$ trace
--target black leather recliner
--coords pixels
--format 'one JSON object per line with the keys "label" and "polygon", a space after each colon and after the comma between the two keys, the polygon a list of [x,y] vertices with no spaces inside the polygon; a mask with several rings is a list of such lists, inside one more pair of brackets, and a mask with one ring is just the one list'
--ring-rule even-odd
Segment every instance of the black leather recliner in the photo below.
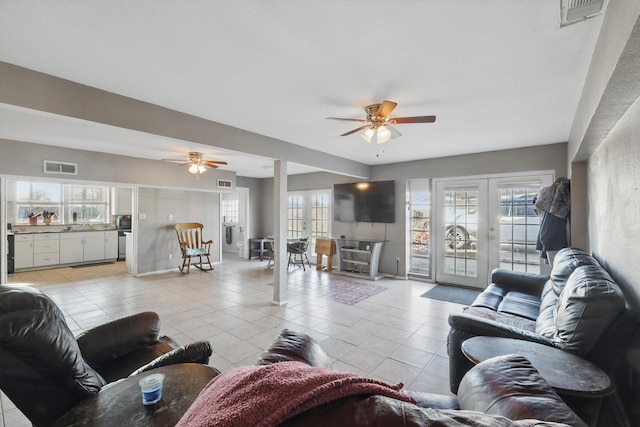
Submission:
{"label": "black leather recliner", "polygon": [[87,331],[76,338],[67,325],[62,311],[52,300],[39,290],[26,286],[1,285],[0,293],[0,388],[35,426],[48,426],[67,411],[84,399],[99,392],[102,387],[113,381],[158,367],[176,363],[208,363],[212,350],[209,342],[201,341],[181,347],[168,337],[159,337],[160,323],[157,313],[146,312],[116,320]]}

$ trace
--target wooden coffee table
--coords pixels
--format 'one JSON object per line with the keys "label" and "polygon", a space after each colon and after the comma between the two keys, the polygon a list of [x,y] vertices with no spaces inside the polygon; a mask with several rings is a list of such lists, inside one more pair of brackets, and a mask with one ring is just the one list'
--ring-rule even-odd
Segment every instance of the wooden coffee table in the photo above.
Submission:
{"label": "wooden coffee table", "polygon": [[[220,373],[207,365],[188,363],[183,363],[156,368],[147,372],[112,383],[104,387],[100,392],[77,405],[55,422],[54,427],[89,426],[111,427],[116,426],[174,426],[183,415],[210,380]],[[138,382],[142,377],[152,373],[164,373],[165,377],[161,401],[153,405],[144,406],[142,402],[141,390]]]}
{"label": "wooden coffee table", "polygon": [[615,386],[607,374],[594,364],[577,356],[553,347],[538,343],[522,340],[498,337],[477,336],[466,340],[462,345],[462,351],[468,359],[476,364],[493,357],[509,354],[517,354],[527,358],[544,379],[558,392],[562,394],[584,397],[603,397],[615,392]]}

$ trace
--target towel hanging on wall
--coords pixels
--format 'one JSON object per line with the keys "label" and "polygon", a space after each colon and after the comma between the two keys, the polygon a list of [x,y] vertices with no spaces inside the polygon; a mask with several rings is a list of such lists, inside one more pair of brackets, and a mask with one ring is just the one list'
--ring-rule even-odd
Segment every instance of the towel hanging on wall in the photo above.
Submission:
{"label": "towel hanging on wall", "polygon": [[232,242],[232,226],[226,226],[225,229],[225,239],[227,244],[231,244]]}

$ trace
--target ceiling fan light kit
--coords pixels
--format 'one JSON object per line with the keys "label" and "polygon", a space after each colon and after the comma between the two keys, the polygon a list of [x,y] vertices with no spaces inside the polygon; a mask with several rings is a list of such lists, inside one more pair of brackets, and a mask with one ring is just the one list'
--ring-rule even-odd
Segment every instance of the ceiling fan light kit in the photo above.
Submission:
{"label": "ceiling fan light kit", "polygon": [[184,160],[176,159],[162,159],[163,161],[174,162],[179,162],[183,165],[189,165],[188,172],[195,174],[200,174],[205,172],[209,168],[213,169],[218,168],[218,165],[227,165],[227,162],[222,161],[204,160],[204,153],[200,152],[188,152],[189,161],[185,162]]}
{"label": "ceiling fan light kit", "polygon": [[369,143],[383,144],[394,138],[401,136],[402,134],[389,125],[392,124],[423,123],[431,123],[435,122],[436,116],[418,116],[410,117],[388,118],[397,105],[397,103],[385,100],[380,104],[372,104],[365,107],[365,111],[367,115],[366,119],[356,119],[329,117],[326,119],[349,121],[354,121],[364,123],[364,125],[343,134],[340,136],[347,136],[362,130],[361,137]]}

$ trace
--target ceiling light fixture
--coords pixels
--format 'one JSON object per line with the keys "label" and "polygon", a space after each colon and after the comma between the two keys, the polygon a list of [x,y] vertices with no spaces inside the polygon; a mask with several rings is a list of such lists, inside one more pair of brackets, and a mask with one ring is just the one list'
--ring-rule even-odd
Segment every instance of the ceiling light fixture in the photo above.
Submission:
{"label": "ceiling light fixture", "polygon": [[370,143],[374,143],[381,144],[388,142],[391,138],[391,133],[386,125],[378,125],[369,127],[361,133],[361,137]]}
{"label": "ceiling light fixture", "polygon": [[192,163],[188,169],[189,172],[193,174],[200,174],[206,171],[206,168],[203,166],[204,154],[199,152],[189,152],[189,158]]}

